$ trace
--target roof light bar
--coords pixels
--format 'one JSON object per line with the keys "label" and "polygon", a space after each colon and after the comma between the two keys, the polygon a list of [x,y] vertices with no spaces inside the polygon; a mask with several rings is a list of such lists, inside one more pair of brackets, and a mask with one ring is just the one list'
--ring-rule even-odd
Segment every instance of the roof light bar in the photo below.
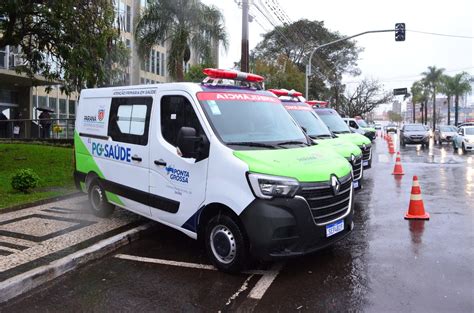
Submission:
{"label": "roof light bar", "polygon": [[234,80],[244,81],[251,82],[255,82],[259,83],[264,81],[264,77],[254,74],[237,71],[231,70],[217,69],[211,68],[207,68],[203,70],[203,74],[204,74],[211,78],[229,79]]}
{"label": "roof light bar", "polygon": [[281,96],[298,97],[302,96],[302,93],[297,91],[292,90],[290,91],[283,89],[267,89],[274,94],[279,97]]}
{"label": "roof light bar", "polygon": [[324,106],[328,105],[328,102],[326,101],[313,100],[309,100],[305,102],[310,105],[320,105]]}

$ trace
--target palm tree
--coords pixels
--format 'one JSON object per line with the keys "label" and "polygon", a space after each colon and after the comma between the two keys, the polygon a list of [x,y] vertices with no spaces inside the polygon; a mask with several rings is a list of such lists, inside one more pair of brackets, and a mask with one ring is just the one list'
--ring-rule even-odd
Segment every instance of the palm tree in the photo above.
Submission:
{"label": "palm tree", "polygon": [[443,68],[436,68],[436,66],[429,66],[427,71],[422,73],[423,77],[424,76],[423,80],[424,79],[430,88],[432,93],[433,107],[433,112],[432,116],[433,124],[433,131],[435,130],[436,126],[436,96],[438,87],[439,87],[444,70]]}
{"label": "palm tree", "polygon": [[455,124],[457,127],[458,123],[459,101],[459,97],[463,96],[464,94],[469,93],[473,90],[472,89],[469,79],[469,74],[465,72],[461,72],[463,73],[456,74],[453,78],[452,76],[452,94],[454,95],[455,99]]}
{"label": "palm tree", "polygon": [[453,81],[454,83],[453,77],[452,77],[448,75],[443,75],[442,79],[442,83],[440,91],[446,95],[447,97],[447,107],[448,111],[447,118],[448,125],[450,125],[451,117],[450,110],[451,112],[451,99],[453,95]]}
{"label": "palm tree", "polygon": [[426,81],[422,79],[414,82],[411,88],[412,99],[413,109],[413,120],[415,124],[415,112],[416,104],[419,103],[421,104],[422,121],[420,121],[424,124],[428,123],[427,122],[427,102],[429,98],[429,90]]}
{"label": "palm tree", "polygon": [[197,0],[151,0],[139,20],[136,27],[135,36],[138,43],[138,48],[139,54],[143,56],[147,55],[152,47],[157,44],[164,41],[170,41],[170,46],[168,53],[168,70],[172,78],[182,82],[184,77],[183,66],[183,62],[189,58],[189,52],[191,47],[198,55],[198,59],[209,60],[212,56],[210,48],[212,44],[223,44],[226,49],[228,44],[227,37],[227,33],[225,32],[223,15],[215,7],[206,5]]}

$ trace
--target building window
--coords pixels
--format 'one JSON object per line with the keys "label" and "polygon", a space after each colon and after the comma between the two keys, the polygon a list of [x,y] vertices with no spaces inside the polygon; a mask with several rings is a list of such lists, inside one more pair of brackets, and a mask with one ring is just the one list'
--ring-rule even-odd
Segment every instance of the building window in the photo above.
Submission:
{"label": "building window", "polygon": [[141,84],[145,84],[145,79],[142,77],[140,80]]}
{"label": "building window", "polygon": [[160,67],[161,59],[160,61],[161,55],[160,51],[156,51],[156,70],[155,74],[160,75]]}
{"label": "building window", "polygon": [[67,113],[66,110],[66,99],[59,99],[59,112],[62,116],[62,114],[66,114]]}
{"label": "building window", "polygon": [[75,114],[75,102],[76,104],[75,100],[69,100],[69,116],[74,116]]}
{"label": "building window", "polygon": [[165,66],[166,68],[165,61],[165,54],[163,53],[161,53],[161,76],[165,76]]}
{"label": "building window", "polygon": [[47,97],[43,96],[39,96],[38,99],[38,107],[43,108],[47,108],[48,106],[47,101]]}
{"label": "building window", "polygon": [[156,52],[155,50],[151,50],[151,67],[150,72],[156,73],[155,62],[156,56]]}
{"label": "building window", "polygon": [[126,30],[127,32],[131,32],[131,7],[127,5],[126,8]]}

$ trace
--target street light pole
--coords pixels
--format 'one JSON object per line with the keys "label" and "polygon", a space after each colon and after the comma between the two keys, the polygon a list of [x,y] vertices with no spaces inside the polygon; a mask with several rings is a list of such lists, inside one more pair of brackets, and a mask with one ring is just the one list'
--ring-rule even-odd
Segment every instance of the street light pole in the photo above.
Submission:
{"label": "street light pole", "polygon": [[311,74],[311,70],[312,58],[315,52],[320,49],[330,45],[344,41],[363,35],[371,33],[393,32],[396,30],[394,29],[389,29],[385,30],[379,30],[367,31],[350,36],[346,37],[318,46],[311,52],[306,70],[305,89],[305,93],[306,99],[308,99],[309,93],[309,77]]}

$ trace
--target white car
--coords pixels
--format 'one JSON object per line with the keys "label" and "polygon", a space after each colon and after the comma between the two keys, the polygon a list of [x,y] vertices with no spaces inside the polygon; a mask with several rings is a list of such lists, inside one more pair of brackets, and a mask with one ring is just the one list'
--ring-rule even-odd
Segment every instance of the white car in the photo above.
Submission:
{"label": "white car", "polygon": [[457,136],[454,137],[453,142],[453,147],[456,149],[462,149],[464,153],[465,152],[474,150],[474,126],[461,126],[459,129]]}

